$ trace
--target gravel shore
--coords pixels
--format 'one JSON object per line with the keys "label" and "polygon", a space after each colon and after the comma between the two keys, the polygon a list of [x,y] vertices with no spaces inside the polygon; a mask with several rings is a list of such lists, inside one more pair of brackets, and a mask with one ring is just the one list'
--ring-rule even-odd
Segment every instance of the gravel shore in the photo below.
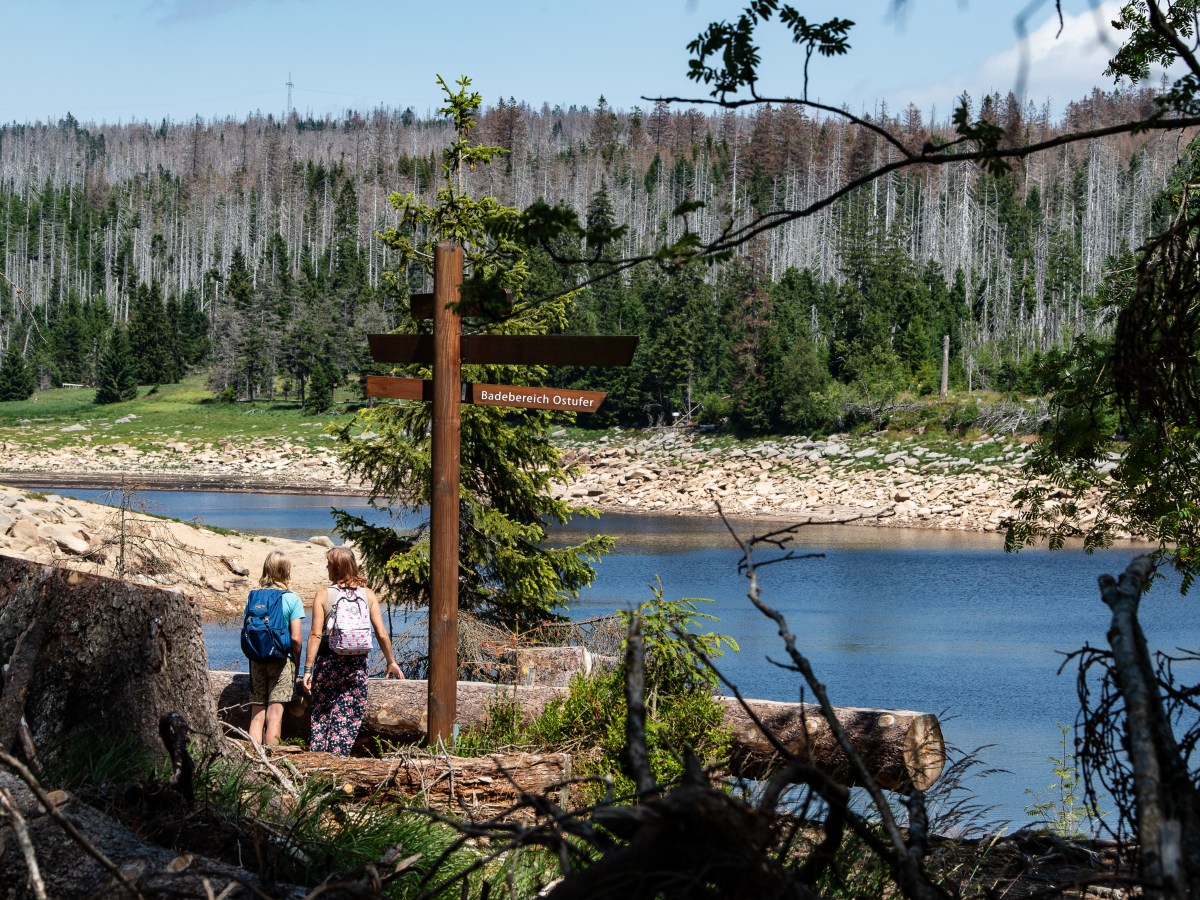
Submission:
{"label": "gravel shore", "polygon": [[[1010,498],[1027,480],[1021,469],[1030,448],[1026,441],[988,434],[969,441],[941,437],[833,436],[824,439],[784,438],[739,443],[704,433],[664,429],[650,432],[609,432],[590,442],[562,440],[566,460],[577,469],[573,479],[558,489],[559,495],[602,511],[647,512],[663,515],[716,516],[719,508],[729,517],[831,521],[851,519],[887,527],[907,527],[996,532],[1015,511]],[[245,444],[197,445],[172,440],[145,450],[122,444],[95,447],[83,442],[67,449],[33,451],[0,442],[0,482],[49,487],[112,487],[124,484],[143,488],[349,494],[365,494],[363,487],[347,478],[332,450],[317,451],[295,444],[258,439]],[[1083,525],[1096,515],[1084,502]]]}

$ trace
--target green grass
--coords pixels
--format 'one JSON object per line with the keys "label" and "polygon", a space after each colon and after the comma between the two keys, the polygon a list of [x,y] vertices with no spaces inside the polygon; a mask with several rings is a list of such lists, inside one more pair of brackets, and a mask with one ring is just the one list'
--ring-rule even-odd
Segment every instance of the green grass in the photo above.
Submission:
{"label": "green grass", "polygon": [[[312,886],[385,858],[395,861],[414,855],[420,859],[383,890],[381,897],[399,900],[418,897],[430,900],[508,896],[511,884],[514,896],[532,896],[558,873],[554,858],[536,848],[499,852],[489,860],[480,848],[462,844],[457,830],[394,798],[374,797],[352,801],[338,786],[311,777],[300,784],[297,797],[286,796],[272,783],[262,780],[248,763],[217,758],[197,774],[197,806],[201,814],[234,826],[247,835],[272,834],[272,839],[255,843],[255,853],[278,880]],[[377,865],[381,875],[389,875],[389,865]]]}
{"label": "green grass", "polygon": [[[226,442],[241,444],[257,441],[268,443],[288,442],[313,447],[329,446],[330,440],[323,432],[327,423],[348,419],[349,413],[310,416],[302,413],[297,402],[282,400],[225,404],[216,402],[200,375],[178,384],[140,389],[137,400],[102,406],[93,404],[94,388],[58,388],[39,392],[27,401],[0,402],[0,440],[31,447],[54,448],[77,445],[88,436],[93,447],[124,443],[139,449],[149,449],[170,441],[184,441],[194,446],[208,443],[218,446]],[[338,400],[354,409],[352,393],[348,391],[338,395]],[[63,428],[77,424],[85,425],[85,431],[63,432]],[[116,421],[131,415],[137,417],[127,423]]]}
{"label": "green grass", "polygon": [[[217,403],[202,376],[194,376],[178,384],[140,389],[137,400],[100,407],[93,403],[93,388],[58,388],[39,392],[27,401],[0,403],[0,440],[29,451],[75,447],[85,442],[97,448],[121,444],[145,451],[159,450],[166,442],[184,442],[198,449],[206,445],[219,450],[226,442],[237,446],[291,443],[313,450],[331,450],[333,441],[324,428],[332,422],[345,422],[358,406],[357,394],[345,389],[336,396],[343,412],[312,416],[302,413],[296,401]],[[918,448],[946,455],[944,462],[923,454],[912,470],[960,474],[984,465],[1008,466],[1025,447],[1008,437],[980,441],[969,429],[964,436],[935,424],[954,415],[954,409],[1002,398],[979,395],[969,398],[920,398],[918,409],[896,417],[887,431],[849,437],[851,451],[876,445],[878,454],[856,460],[851,454],[828,459],[833,469],[851,472],[890,468],[883,458],[894,451],[910,454]],[[691,433],[679,446],[654,446],[649,456],[689,470],[704,470],[712,461],[683,459],[687,453],[709,453],[719,459],[738,449],[750,451],[760,446],[796,444],[800,436],[738,438],[729,432]],[[556,441],[565,448],[598,448],[606,436],[610,447],[629,446],[654,435],[629,429],[593,430],[575,425],[559,430]],[[63,431],[77,423],[85,430]],[[132,421],[117,422],[132,414]]]}

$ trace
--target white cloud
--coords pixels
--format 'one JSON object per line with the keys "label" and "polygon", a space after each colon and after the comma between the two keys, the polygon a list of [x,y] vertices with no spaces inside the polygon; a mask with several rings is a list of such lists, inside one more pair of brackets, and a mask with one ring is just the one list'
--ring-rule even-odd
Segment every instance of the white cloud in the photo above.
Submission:
{"label": "white cloud", "polygon": [[892,91],[890,101],[893,105],[912,102],[923,109],[936,104],[940,114],[947,113],[954,100],[965,90],[977,101],[983,95],[994,92],[1004,95],[1011,91],[1039,106],[1048,100],[1056,113],[1060,113],[1067,103],[1088,96],[1095,86],[1110,91],[1114,86],[1113,78],[1102,75],[1122,36],[1110,26],[1122,4],[1108,0],[1093,8],[1074,15],[1064,14],[1061,26],[1053,10],[1044,21],[1007,49],[984,59],[974,68],[956,73],[933,83]]}

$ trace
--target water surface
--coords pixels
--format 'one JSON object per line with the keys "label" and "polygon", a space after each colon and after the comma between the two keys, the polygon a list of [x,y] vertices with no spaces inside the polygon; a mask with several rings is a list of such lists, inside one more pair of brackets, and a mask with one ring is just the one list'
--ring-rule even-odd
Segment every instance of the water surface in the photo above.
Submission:
{"label": "water surface", "polygon": [[[911,709],[941,714],[946,742],[963,751],[977,750],[985,765],[1009,771],[968,782],[981,801],[994,807],[994,817],[1022,823],[1029,788],[1044,789],[1053,779],[1050,757],[1061,751],[1058,723],[1073,724],[1077,707],[1073,669],[1057,675],[1065,654],[1087,643],[1103,646],[1109,619],[1095,583],[1101,573],[1120,574],[1138,549],[1132,545],[1088,555],[1078,550],[1003,552],[1000,536],[941,531],[845,526],[810,526],[800,531],[795,547],[820,557],[766,565],[773,554],[765,549],[754,552],[764,599],[785,615],[801,650],[812,662],[835,705]],[[747,580],[737,572],[741,554],[725,526],[717,521],[659,516],[607,515],[553,532],[553,542],[571,543],[595,531],[615,535],[618,549],[597,566],[597,581],[570,607],[577,619],[612,612],[648,599],[657,578],[668,596],[711,598],[700,606],[720,620],[711,627],[735,638],[741,651],[721,658],[720,669],[749,697],[794,701],[807,695],[800,677],[773,664],[787,657],[773,626],[746,600]],[[145,492],[152,512],[250,532],[300,538],[331,533],[331,504],[381,523],[385,516],[359,498],[217,493]],[[1176,579],[1168,577],[1144,601],[1142,622],[1153,647],[1200,646],[1195,599],[1180,599]],[[212,663],[245,665],[236,644],[236,628],[211,625],[207,630]],[[734,526],[742,537],[774,526],[762,521]],[[97,491],[62,491],[70,496],[97,500]]]}

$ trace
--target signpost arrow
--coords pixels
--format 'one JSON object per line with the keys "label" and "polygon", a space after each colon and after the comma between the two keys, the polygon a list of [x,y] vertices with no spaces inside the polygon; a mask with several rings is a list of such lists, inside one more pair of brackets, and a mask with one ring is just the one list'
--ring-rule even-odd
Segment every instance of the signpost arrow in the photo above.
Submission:
{"label": "signpost arrow", "polygon": [[[482,405],[546,409],[584,413],[596,412],[607,395],[606,392],[572,390],[555,388],[500,385],[477,383],[462,383],[461,402]],[[367,396],[376,398],[431,401],[433,394],[433,382],[429,380],[381,376],[367,376]]]}

